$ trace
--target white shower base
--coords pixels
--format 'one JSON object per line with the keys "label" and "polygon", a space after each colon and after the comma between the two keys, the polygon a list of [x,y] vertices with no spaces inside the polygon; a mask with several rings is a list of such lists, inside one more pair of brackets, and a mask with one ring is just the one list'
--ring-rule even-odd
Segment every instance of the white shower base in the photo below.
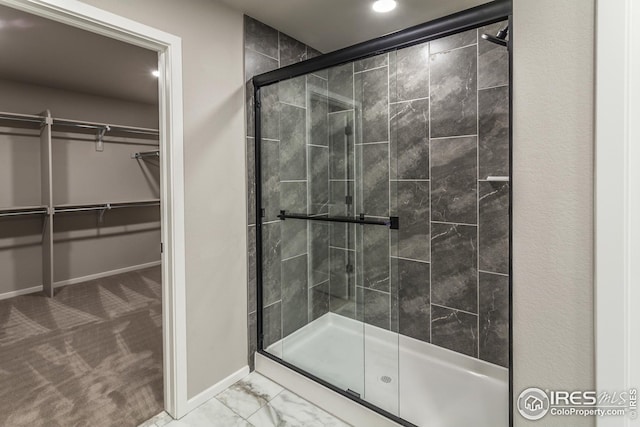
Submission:
{"label": "white shower base", "polygon": [[328,313],[268,348],[268,352],[345,390],[349,389],[360,394],[363,399],[416,425],[427,427],[508,427],[508,370],[504,368],[420,341],[332,313]]}

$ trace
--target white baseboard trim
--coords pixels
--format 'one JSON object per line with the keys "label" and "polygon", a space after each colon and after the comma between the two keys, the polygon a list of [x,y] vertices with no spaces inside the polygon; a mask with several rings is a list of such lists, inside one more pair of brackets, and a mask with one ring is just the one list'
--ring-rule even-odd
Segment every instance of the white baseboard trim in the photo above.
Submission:
{"label": "white baseboard trim", "polygon": [[218,394],[226,389],[233,384],[245,377],[251,372],[248,366],[244,366],[244,367],[225,378],[187,401],[187,413],[188,413],[213,398]]}
{"label": "white baseboard trim", "polygon": [[[161,265],[161,260],[147,263],[108,271],[85,276],[66,280],[53,283],[55,288],[82,283],[88,281],[102,278],[130,272],[147,268],[155,267]],[[43,290],[43,286],[41,285],[31,287],[8,292],[0,294],[0,300],[7,299],[23,295],[39,292]]]}

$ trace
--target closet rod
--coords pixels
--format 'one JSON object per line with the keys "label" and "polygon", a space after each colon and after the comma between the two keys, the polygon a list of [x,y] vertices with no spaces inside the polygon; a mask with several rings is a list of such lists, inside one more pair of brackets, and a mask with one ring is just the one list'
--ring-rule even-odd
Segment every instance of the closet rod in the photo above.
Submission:
{"label": "closet rod", "polygon": [[0,120],[5,120],[18,121],[34,123],[40,123],[40,124],[44,123],[46,118],[42,116],[34,115],[30,115],[14,113],[0,112]]}
{"label": "closet rod", "polygon": [[159,131],[154,129],[146,128],[115,125],[103,123],[85,122],[81,121],[53,118],[53,124],[68,127],[73,127],[85,129],[91,129],[100,130],[108,128],[112,132],[122,132],[153,136],[159,136]]}
{"label": "closet rod", "polygon": [[54,213],[62,213],[94,211],[100,211],[123,208],[154,206],[160,206],[160,200],[154,200],[152,201],[128,202],[105,203],[103,204],[79,205],[67,205],[55,208]]}
{"label": "closet rod", "polygon": [[19,216],[28,215],[45,214],[47,213],[47,209],[43,208],[42,209],[32,210],[18,211],[14,211],[0,212],[0,217],[6,217]]}

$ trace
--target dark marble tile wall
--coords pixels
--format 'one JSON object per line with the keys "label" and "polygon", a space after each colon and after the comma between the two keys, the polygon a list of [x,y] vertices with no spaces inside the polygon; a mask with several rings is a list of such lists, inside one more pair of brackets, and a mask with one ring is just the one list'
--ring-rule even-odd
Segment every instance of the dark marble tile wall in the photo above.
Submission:
{"label": "dark marble tile wall", "polygon": [[[280,209],[306,213],[328,213],[329,186],[328,177],[329,172],[327,75],[320,72],[315,75],[301,77],[262,89],[262,170],[263,206],[265,213],[263,232],[263,294],[265,347],[279,340],[329,309],[328,281],[329,277],[329,228],[320,226],[311,228],[303,221],[286,221],[281,224],[277,217]],[[317,56],[318,51],[246,15],[244,19],[245,45],[246,116],[247,136],[248,258],[249,366],[253,369],[253,355],[257,347],[257,304],[256,295],[255,184],[253,90],[251,80],[253,76]]]}

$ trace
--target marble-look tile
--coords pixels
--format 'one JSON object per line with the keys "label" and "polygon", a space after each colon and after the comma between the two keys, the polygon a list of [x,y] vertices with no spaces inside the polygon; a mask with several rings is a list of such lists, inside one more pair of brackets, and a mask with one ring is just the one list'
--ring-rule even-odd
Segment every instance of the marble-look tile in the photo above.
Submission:
{"label": "marble-look tile", "polygon": [[356,146],[356,158],[361,160],[356,162],[356,194],[358,194],[356,209],[356,214],[363,213],[369,216],[374,216],[385,217],[389,216],[389,143],[381,143],[379,144],[365,144]]}
{"label": "marble-look tile", "polygon": [[254,136],[255,131],[254,110],[254,87],[251,80],[253,76],[267,72],[278,68],[278,61],[247,49],[245,49],[245,94],[247,123],[246,124],[248,136]]}
{"label": "marble-look tile", "polygon": [[248,289],[248,312],[250,313],[257,310],[257,298],[256,293],[257,293],[256,270],[257,266],[256,251],[256,226],[249,226],[247,232],[247,273],[248,279],[247,283]]}
{"label": "marble-look tile", "polygon": [[246,15],[244,17],[244,23],[245,47],[264,54],[274,58],[278,58],[278,31],[257,20],[256,20]]}
{"label": "marble-look tile", "polygon": [[307,49],[306,45],[283,33],[279,33],[279,37],[280,67],[284,67],[307,59]]}
{"label": "marble-look tile", "polygon": [[[321,55],[323,54],[319,51],[309,46],[307,46],[307,59],[315,58],[316,57]],[[328,79],[328,69],[324,69],[322,70],[318,70],[313,72],[313,76],[314,75],[323,79],[326,80]]]}
{"label": "marble-look tile", "polygon": [[247,210],[248,226],[256,223],[256,194],[255,163],[255,139],[252,137],[246,137],[246,145],[247,183]]}
{"label": "marble-look tile", "polygon": [[400,229],[391,233],[393,254],[403,258],[426,261],[430,261],[430,214],[429,181],[393,181],[391,187],[392,213],[400,218]]}
{"label": "marble-look tile", "polygon": [[159,414],[138,425],[137,427],[161,427],[165,426],[174,419],[167,413],[163,411]]}
{"label": "marble-look tile", "polygon": [[298,427],[302,426],[309,427],[345,427],[349,426],[337,418],[322,410],[285,389],[265,406],[247,420],[255,427]]}
{"label": "marble-look tile", "polygon": [[283,334],[285,337],[294,332],[308,323],[308,263],[307,254],[295,257],[282,262],[282,308]]}
{"label": "marble-look tile", "polygon": [[179,420],[172,421],[165,426],[169,427],[251,427],[251,424],[235,413],[229,408],[216,399],[212,399],[192,411]]}
{"label": "marble-look tile", "polygon": [[248,337],[249,345],[248,358],[247,362],[251,372],[255,370],[255,353],[257,350],[257,312],[253,312],[249,313],[248,318]]}
{"label": "marble-look tile", "polygon": [[430,341],[430,264],[421,262],[392,258],[394,291],[398,293],[397,314],[400,334],[428,342]]}
{"label": "marble-look tile", "polygon": [[477,134],[477,62],[476,45],[472,46],[430,55],[431,77],[431,137],[445,137]]}
{"label": "marble-look tile", "polygon": [[429,179],[429,99],[409,101],[390,105],[391,116],[390,120],[391,142],[390,148],[391,162],[391,179]]}
{"label": "marble-look tile", "polygon": [[308,223],[310,242],[309,246],[310,280],[310,286],[314,286],[321,283],[329,280],[329,224],[325,223],[311,221]]}
{"label": "marble-look tile", "polygon": [[293,105],[302,108],[306,108],[306,76],[301,76],[290,79],[281,81],[277,83],[279,100],[282,103]]}
{"label": "marble-look tile", "polygon": [[[329,214],[332,216],[354,216],[354,207],[353,203],[354,193],[354,185],[353,181],[330,181],[330,205]],[[355,231],[355,227],[351,224],[332,223],[330,226],[330,238],[331,246],[352,249],[354,248]]]}
{"label": "marble-look tile", "polygon": [[477,358],[478,344],[477,316],[448,308],[432,305],[431,310],[431,340],[432,344]]}
{"label": "marble-look tile", "polygon": [[509,90],[508,86],[492,88],[478,91],[479,113],[479,179],[485,179],[489,176],[509,176]]}
{"label": "marble-look tile", "polygon": [[497,45],[481,38],[482,33],[490,34],[495,36],[500,29],[505,27],[508,23],[507,20],[484,27],[478,28],[478,35],[480,38],[478,44],[478,87],[481,89],[509,84],[509,52],[507,47]]}
{"label": "marble-look tile", "polygon": [[375,68],[386,66],[388,63],[388,54],[384,53],[370,57],[360,60],[354,62],[354,72],[360,72]]}
{"label": "marble-look tile", "polygon": [[309,214],[323,214],[328,212],[329,198],[329,147],[308,146],[309,172]]}
{"label": "marble-look tile", "polygon": [[362,306],[358,308],[361,309],[362,316],[361,318],[365,323],[389,330],[390,328],[390,294],[385,292],[381,292],[365,288],[358,288],[362,293]]}
{"label": "marble-look tile", "polygon": [[470,45],[476,43],[476,29],[473,29],[431,41],[430,44],[431,54],[436,53],[452,49],[454,49]]}
{"label": "marble-look tile", "polygon": [[265,306],[281,299],[281,230],[280,223],[276,223],[264,224],[262,228],[263,232],[262,240],[263,246],[262,252],[263,258],[263,299],[262,304]]}
{"label": "marble-look tile", "polygon": [[353,251],[349,251],[341,249],[330,248],[330,308],[331,312],[335,312],[351,318],[355,318],[355,285],[354,268],[355,261]]}
{"label": "marble-look tile", "polygon": [[354,75],[354,90],[356,110],[356,143],[365,143],[389,141],[389,132],[388,121],[389,117],[388,76],[388,67],[383,67],[359,73]]}
{"label": "marble-look tile", "polygon": [[306,118],[305,109],[285,104],[282,104],[281,108],[280,125],[281,138],[280,143],[280,174],[281,180],[304,180],[307,178],[306,151]]}
{"label": "marble-look tile", "polygon": [[345,112],[340,112],[329,115],[329,137],[330,159],[330,179],[352,179],[354,175],[354,124],[353,122],[354,118],[352,110]]}
{"label": "marble-look tile", "polygon": [[390,88],[389,93],[391,102],[410,100],[420,98],[425,98],[429,96],[429,43],[424,43],[418,45],[398,50],[389,54],[390,58],[389,80]]}
{"label": "marble-look tile", "polygon": [[330,291],[329,286],[329,281],[324,282],[309,289],[309,320],[312,321],[320,317],[329,312]]}
{"label": "marble-look tile", "polygon": [[280,145],[278,141],[262,140],[261,147],[262,203],[262,207],[264,210],[264,216],[263,221],[272,221],[276,220],[279,214],[281,201],[280,196]]}
{"label": "marble-look tile", "polygon": [[390,290],[389,240],[389,230],[387,227],[374,225],[367,225],[362,227],[362,259],[363,259],[361,272],[362,276],[362,283],[360,285],[366,288],[375,289],[380,291],[389,292]]}
{"label": "marble-look tile", "polygon": [[307,75],[307,99],[309,128],[309,144],[324,146],[328,146],[329,135],[328,118],[328,100],[327,81],[314,75]]}
{"label": "marble-look tile", "polygon": [[283,387],[263,376],[254,372],[237,382],[216,396],[216,399],[221,402],[243,418],[248,418],[283,391]]}
{"label": "marble-look tile", "polygon": [[506,367],[509,366],[509,277],[481,272],[479,278],[479,316],[480,334],[479,357],[483,360]]}
{"label": "marble-look tile", "polygon": [[459,138],[431,139],[431,192],[432,208],[431,217],[432,221],[451,222],[470,224],[477,224],[477,136]]}
{"label": "marble-look tile", "polygon": [[[293,257],[307,252],[307,225],[306,221],[291,219],[281,222],[281,249],[282,259]],[[280,182],[280,205],[282,209],[292,213],[307,213],[307,182]]]}
{"label": "marble-look tile", "polygon": [[264,347],[265,349],[282,338],[282,308],[281,301],[274,303],[263,308],[263,321]]}
{"label": "marble-look tile", "polygon": [[284,181],[280,183],[280,205],[283,210],[296,213],[307,213],[307,183],[304,181],[297,181],[293,182],[289,181]]}
{"label": "marble-look tile", "polygon": [[431,291],[432,303],[466,311],[473,313],[477,313],[477,226],[432,223],[431,266]]}
{"label": "marble-look tile", "polygon": [[271,85],[260,88],[261,106],[260,114],[261,118],[261,134],[262,138],[271,139],[280,139],[280,117],[282,108],[282,104],[279,102],[278,85]]}
{"label": "marble-look tile", "polygon": [[479,269],[486,271],[508,274],[509,262],[509,184],[505,182],[480,182],[479,213],[480,211],[479,226]]}
{"label": "marble-look tile", "polygon": [[353,89],[353,62],[328,69],[328,86],[329,108],[329,112],[333,112],[352,109],[354,108]]}

